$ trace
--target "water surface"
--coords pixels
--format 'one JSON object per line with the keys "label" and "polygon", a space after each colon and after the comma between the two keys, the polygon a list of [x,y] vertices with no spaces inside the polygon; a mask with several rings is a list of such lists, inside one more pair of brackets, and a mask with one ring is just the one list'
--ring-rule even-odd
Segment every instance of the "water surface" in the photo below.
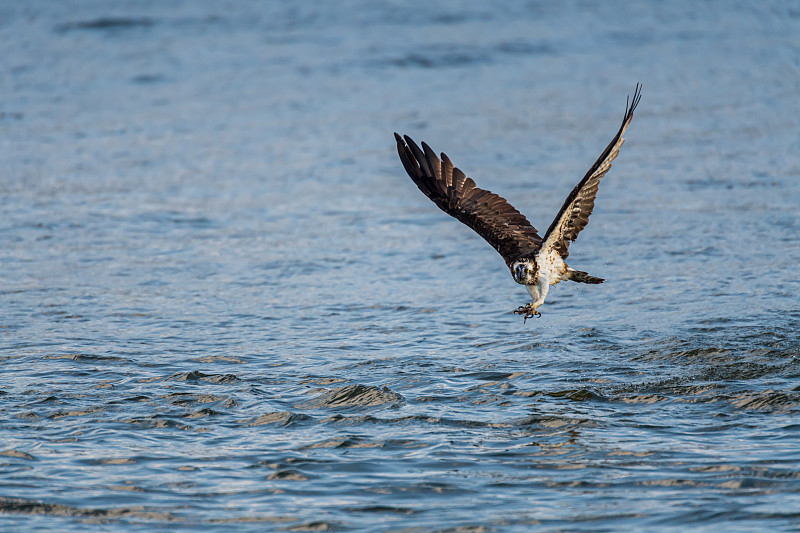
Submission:
{"label": "water surface", "polygon": [[[2,531],[446,531],[793,530],[800,519],[800,281],[800,128],[800,12],[783,2],[521,3],[500,9],[467,1],[323,4],[283,2],[86,2],[0,4],[0,166],[0,523]],[[612,136],[637,81],[645,91],[620,156],[603,181],[592,221],[571,249],[570,265],[608,280],[601,286],[562,284],[552,290],[539,318],[527,321],[509,313],[528,298],[491,247],[434,207],[404,174],[391,133],[398,130],[443,151],[482,186],[509,198],[541,231]]]}

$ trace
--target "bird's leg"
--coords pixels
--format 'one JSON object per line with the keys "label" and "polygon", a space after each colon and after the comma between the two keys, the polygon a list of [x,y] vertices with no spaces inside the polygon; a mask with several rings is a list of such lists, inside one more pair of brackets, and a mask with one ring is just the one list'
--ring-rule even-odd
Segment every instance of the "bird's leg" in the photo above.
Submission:
{"label": "bird's leg", "polygon": [[540,318],[541,313],[537,311],[536,307],[534,307],[532,303],[522,306],[512,312],[515,314],[524,315],[524,319],[523,322],[526,323],[527,319],[535,316]]}

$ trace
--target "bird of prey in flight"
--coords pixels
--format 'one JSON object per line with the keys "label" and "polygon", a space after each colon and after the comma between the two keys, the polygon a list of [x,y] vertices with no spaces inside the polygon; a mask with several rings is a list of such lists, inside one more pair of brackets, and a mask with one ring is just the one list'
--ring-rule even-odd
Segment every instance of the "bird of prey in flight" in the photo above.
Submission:
{"label": "bird of prey in flight", "polygon": [[395,134],[399,156],[407,173],[422,192],[442,210],[471,228],[496,249],[506,262],[514,281],[526,287],[533,301],[520,307],[513,312],[524,316],[524,321],[533,316],[541,316],[537,310],[544,302],[550,286],[564,280],[597,285],[605,280],[571,268],[564,262],[569,253],[569,244],[575,241],[580,231],[584,229],[593,210],[600,179],[608,172],[624,141],[623,135],[630,123],[641,96],[641,87],[638,83],[632,98],[628,99],[621,126],[615,136],[583,178],[570,193],[543,238],[525,216],[500,196],[476,186],[475,182],[453,165],[448,156],[441,152],[441,160],[424,141],[421,148],[409,137]]}

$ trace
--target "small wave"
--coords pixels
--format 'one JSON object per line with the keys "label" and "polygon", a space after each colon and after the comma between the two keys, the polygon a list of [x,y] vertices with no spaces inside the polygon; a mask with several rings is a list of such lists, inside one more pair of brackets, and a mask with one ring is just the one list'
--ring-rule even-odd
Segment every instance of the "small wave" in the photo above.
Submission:
{"label": "small wave", "polygon": [[205,356],[193,359],[191,360],[200,363],[234,363],[238,364],[247,362],[245,360],[239,357],[231,356]]}
{"label": "small wave", "polygon": [[86,509],[59,504],[53,504],[17,498],[0,497],[0,515],[8,513],[13,514],[50,515],[56,516],[79,517],[121,518],[127,517],[141,519],[159,521],[176,521],[177,517],[168,512],[148,510],[144,507],[137,507],[106,509]]}
{"label": "small wave", "polygon": [[0,451],[0,456],[17,458],[29,460],[34,460],[35,458],[30,454],[17,450],[11,449],[7,449],[9,450]]}
{"label": "small wave", "polygon": [[266,478],[269,480],[296,481],[306,481],[309,479],[306,475],[301,472],[297,470],[289,469],[279,470],[271,474]]}
{"label": "small wave", "polygon": [[66,354],[64,355],[54,355],[41,357],[42,359],[49,360],[66,359],[79,362],[86,362],[95,363],[99,361],[126,361],[126,358],[115,356],[108,356],[88,354]]}
{"label": "small wave", "polygon": [[375,513],[398,514],[414,514],[420,512],[414,509],[405,507],[399,507],[379,505],[355,508],[345,508],[345,511],[357,513]]}
{"label": "small wave", "polygon": [[329,448],[382,448],[385,443],[378,441],[369,441],[356,437],[349,438],[336,438],[326,439],[322,441],[307,445],[300,448],[303,450],[309,450]]}
{"label": "small wave", "polygon": [[318,532],[335,531],[346,530],[344,524],[335,523],[331,522],[313,521],[285,528],[286,531],[301,532]]}
{"label": "small wave", "polygon": [[223,414],[208,408],[203,408],[199,410],[191,413],[182,415],[182,417],[187,418],[202,418],[216,416]]}
{"label": "small wave", "polygon": [[625,396],[617,399],[623,403],[634,404],[651,404],[660,402],[668,400],[668,397],[662,395],[656,394],[642,394],[638,395]]}
{"label": "small wave", "polygon": [[58,419],[68,417],[77,417],[84,416],[98,412],[104,409],[100,407],[92,407],[84,409],[71,411],[57,411],[46,416],[51,419]]}
{"label": "small wave", "polygon": [[595,392],[587,389],[571,389],[563,391],[549,392],[546,395],[556,398],[565,398],[573,401],[606,400],[606,398]]}
{"label": "small wave", "polygon": [[455,46],[442,44],[427,47],[423,50],[409,52],[404,55],[385,59],[384,63],[394,67],[431,69],[436,68],[461,67],[483,64],[487,64],[502,60],[504,56],[521,56],[554,55],[558,52],[552,47],[544,43],[534,43],[522,41],[509,41],[486,46],[466,46],[462,44]]}
{"label": "small wave", "polygon": [[198,404],[205,404],[209,403],[222,402],[224,407],[231,407],[235,405],[235,402],[226,396],[220,396],[209,394],[179,393],[170,393],[159,398],[169,402],[173,405],[182,406]]}
{"label": "small wave", "polygon": [[354,384],[330,390],[311,400],[300,404],[299,408],[344,408],[390,406],[398,406],[406,402],[402,395],[391,390],[387,387],[379,387]]}
{"label": "small wave", "polygon": [[274,424],[284,426],[301,421],[308,420],[311,418],[306,415],[292,413],[287,411],[277,412],[266,413],[255,418],[245,422],[248,427]]}
{"label": "small wave", "polygon": [[185,430],[195,430],[192,426],[181,424],[169,419],[161,418],[157,415],[155,416],[134,418],[121,420],[121,422],[133,425],[155,429],[165,429],[167,428]]}
{"label": "small wave", "polygon": [[55,27],[56,32],[61,33],[77,30],[93,30],[97,31],[110,30],[120,30],[137,28],[150,27],[154,25],[154,21],[149,18],[106,17],[83,21],[63,23]]}
{"label": "small wave", "polygon": [[705,347],[703,348],[693,348],[685,350],[671,351],[651,350],[641,355],[633,357],[633,360],[650,361],[658,361],[662,360],[673,361],[682,360],[688,363],[715,364],[720,364],[729,363],[737,361],[740,357],[730,349],[723,347]]}
{"label": "small wave", "polygon": [[539,426],[552,429],[567,427],[584,427],[582,426],[594,427],[598,425],[595,421],[584,418],[575,418],[550,415],[535,415],[524,418],[515,424],[518,426]]}
{"label": "small wave", "polygon": [[[442,417],[422,415],[421,414],[404,416],[395,418],[386,418],[374,417],[370,415],[348,416],[338,414],[319,421],[322,423],[349,425],[357,426],[365,423],[394,425],[418,422],[427,424],[456,427],[473,428],[487,427],[488,428],[510,428],[514,426],[514,423],[498,422],[490,422],[477,420],[463,419],[455,419]],[[406,441],[400,441],[394,440],[393,443],[416,445],[415,441],[410,440]]]}
{"label": "small wave", "polygon": [[232,374],[206,374],[196,370],[191,372],[175,374],[167,378],[166,381],[201,381],[211,383],[233,383],[241,380],[236,375]]}
{"label": "small wave", "polygon": [[747,410],[754,410],[763,412],[780,411],[792,411],[797,409],[800,404],[800,394],[769,390],[756,393],[750,392],[734,396],[731,400],[734,406],[740,409]]}

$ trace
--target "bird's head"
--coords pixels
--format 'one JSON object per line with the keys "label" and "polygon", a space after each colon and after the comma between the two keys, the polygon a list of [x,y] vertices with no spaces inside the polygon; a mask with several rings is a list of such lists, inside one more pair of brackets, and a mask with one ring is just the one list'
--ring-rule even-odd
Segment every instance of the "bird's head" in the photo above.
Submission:
{"label": "bird's head", "polygon": [[525,285],[535,285],[537,282],[538,266],[533,260],[520,260],[513,263],[509,266],[512,276],[517,283]]}

